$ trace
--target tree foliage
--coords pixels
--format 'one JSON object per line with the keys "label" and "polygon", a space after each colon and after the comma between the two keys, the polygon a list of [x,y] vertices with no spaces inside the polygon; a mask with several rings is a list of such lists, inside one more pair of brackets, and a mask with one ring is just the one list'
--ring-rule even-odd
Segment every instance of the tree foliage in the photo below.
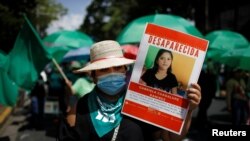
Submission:
{"label": "tree foliage", "polygon": [[124,26],[134,19],[143,16],[151,14],[160,13],[169,13],[178,15],[186,18],[193,19],[193,12],[192,14],[193,6],[193,0],[189,0],[185,1],[181,0],[153,0],[155,1],[149,0],[123,0],[125,1],[117,0],[93,0],[87,9],[87,14],[83,23],[80,28],[80,30],[88,34],[93,36],[94,40],[115,39]]}
{"label": "tree foliage", "polygon": [[23,15],[24,14],[26,14],[29,19],[39,32],[41,36],[45,36],[45,31],[51,21],[56,20],[61,16],[67,13],[67,9],[63,7],[63,5],[59,3],[58,2],[57,4],[55,0],[1,0],[0,3],[0,28],[1,26],[0,37],[1,37],[0,42],[1,50],[6,51],[4,52],[9,52],[13,46],[14,43],[17,35],[24,22]]}

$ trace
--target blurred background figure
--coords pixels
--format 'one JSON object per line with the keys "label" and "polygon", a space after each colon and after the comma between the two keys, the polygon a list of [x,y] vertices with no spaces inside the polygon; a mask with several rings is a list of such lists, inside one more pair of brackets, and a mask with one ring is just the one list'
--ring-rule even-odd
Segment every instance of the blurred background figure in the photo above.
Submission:
{"label": "blurred background figure", "polygon": [[[82,66],[79,62],[75,61],[73,61],[70,68],[70,72],[74,75],[78,77],[75,80],[71,79],[70,78],[70,82],[66,82],[66,85],[67,83],[68,87],[66,87],[66,93],[68,101],[67,114],[66,118],[70,126],[74,126],[75,124],[76,105],[78,100],[86,94],[93,90],[93,89],[95,85],[91,77],[90,78],[91,74],[90,72],[82,73],[78,74],[74,73],[74,71],[81,68]],[[69,89],[70,88],[72,89]]]}
{"label": "blurred background figure", "polygon": [[247,109],[247,118],[246,121],[247,119],[246,124],[249,125],[250,125],[250,73],[248,70],[245,74],[246,89],[247,103],[248,104]]}
{"label": "blurred background figure", "polygon": [[19,88],[18,91],[19,96],[18,97],[17,103],[17,107],[23,107],[24,106],[25,98],[27,91],[25,89]]}
{"label": "blurred background figure", "polygon": [[31,91],[30,93],[31,103],[31,125],[36,129],[43,129],[44,115],[44,111],[45,99],[47,94],[46,93],[46,84],[43,79],[41,75],[40,75],[34,87]]}
{"label": "blurred background figure", "polygon": [[243,71],[240,69],[237,68],[232,71],[231,79],[230,77],[226,84],[226,92],[227,108],[230,113],[231,111],[232,120],[232,124],[235,125],[241,125],[246,124],[247,113],[248,107],[247,98],[245,90],[246,90],[246,86],[245,82],[243,78]]}
{"label": "blurred background figure", "polygon": [[213,99],[215,96],[217,89],[217,73],[213,63],[211,59],[208,59],[205,65],[202,70],[199,78],[198,83],[201,87],[201,92],[202,96],[201,103],[200,101],[197,117],[197,126],[202,127],[200,128],[206,127],[209,123],[208,119],[207,112],[211,104]]}
{"label": "blurred background figure", "polygon": [[[55,66],[51,68],[51,71],[48,76],[48,85],[49,89],[48,96],[46,100],[49,101],[58,102],[59,104],[59,109],[62,114],[65,114],[67,107],[65,100],[65,93],[64,86],[65,84],[63,79],[57,68]],[[62,68],[63,70],[65,66],[63,66],[64,64],[63,63]]]}

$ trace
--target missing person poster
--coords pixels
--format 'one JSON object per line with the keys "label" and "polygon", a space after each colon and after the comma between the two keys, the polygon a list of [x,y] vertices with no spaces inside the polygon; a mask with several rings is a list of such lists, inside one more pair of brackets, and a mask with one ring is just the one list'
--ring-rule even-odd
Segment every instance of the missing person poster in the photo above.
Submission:
{"label": "missing person poster", "polygon": [[189,103],[186,96],[186,89],[193,83],[197,83],[205,57],[208,45],[208,41],[191,35],[180,32],[160,26],[153,24],[147,24],[140,44],[139,50],[127,91],[122,111],[123,115],[124,114],[153,125],[175,133],[180,135],[182,130],[189,107]]}

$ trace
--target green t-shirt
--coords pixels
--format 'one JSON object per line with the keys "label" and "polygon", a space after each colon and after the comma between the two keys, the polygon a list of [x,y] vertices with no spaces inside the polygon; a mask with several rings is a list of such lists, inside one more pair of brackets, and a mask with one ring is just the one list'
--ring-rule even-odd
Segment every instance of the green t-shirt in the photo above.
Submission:
{"label": "green t-shirt", "polygon": [[74,94],[80,98],[81,97],[88,93],[93,89],[95,85],[94,83],[89,81],[85,78],[79,78],[79,80],[78,78],[74,84],[73,84],[72,88],[74,92]]}

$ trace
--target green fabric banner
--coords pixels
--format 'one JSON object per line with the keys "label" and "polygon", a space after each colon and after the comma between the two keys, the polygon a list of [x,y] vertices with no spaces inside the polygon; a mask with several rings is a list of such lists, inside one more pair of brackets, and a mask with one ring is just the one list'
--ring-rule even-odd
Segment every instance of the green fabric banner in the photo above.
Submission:
{"label": "green fabric banner", "polygon": [[50,55],[45,48],[40,37],[32,25],[29,21],[26,16],[24,16],[25,20],[25,22],[22,28],[17,37],[13,48],[9,54],[9,64],[8,71],[7,71],[10,78],[12,80],[19,86],[24,89],[28,90],[32,89],[41,72],[44,68],[50,61]]}
{"label": "green fabric banner", "polygon": [[13,81],[10,80],[7,74],[6,70],[8,63],[7,64],[7,59],[6,55],[0,52],[0,104],[6,106],[14,106],[16,103],[18,95],[18,89],[17,85],[15,85]]}

